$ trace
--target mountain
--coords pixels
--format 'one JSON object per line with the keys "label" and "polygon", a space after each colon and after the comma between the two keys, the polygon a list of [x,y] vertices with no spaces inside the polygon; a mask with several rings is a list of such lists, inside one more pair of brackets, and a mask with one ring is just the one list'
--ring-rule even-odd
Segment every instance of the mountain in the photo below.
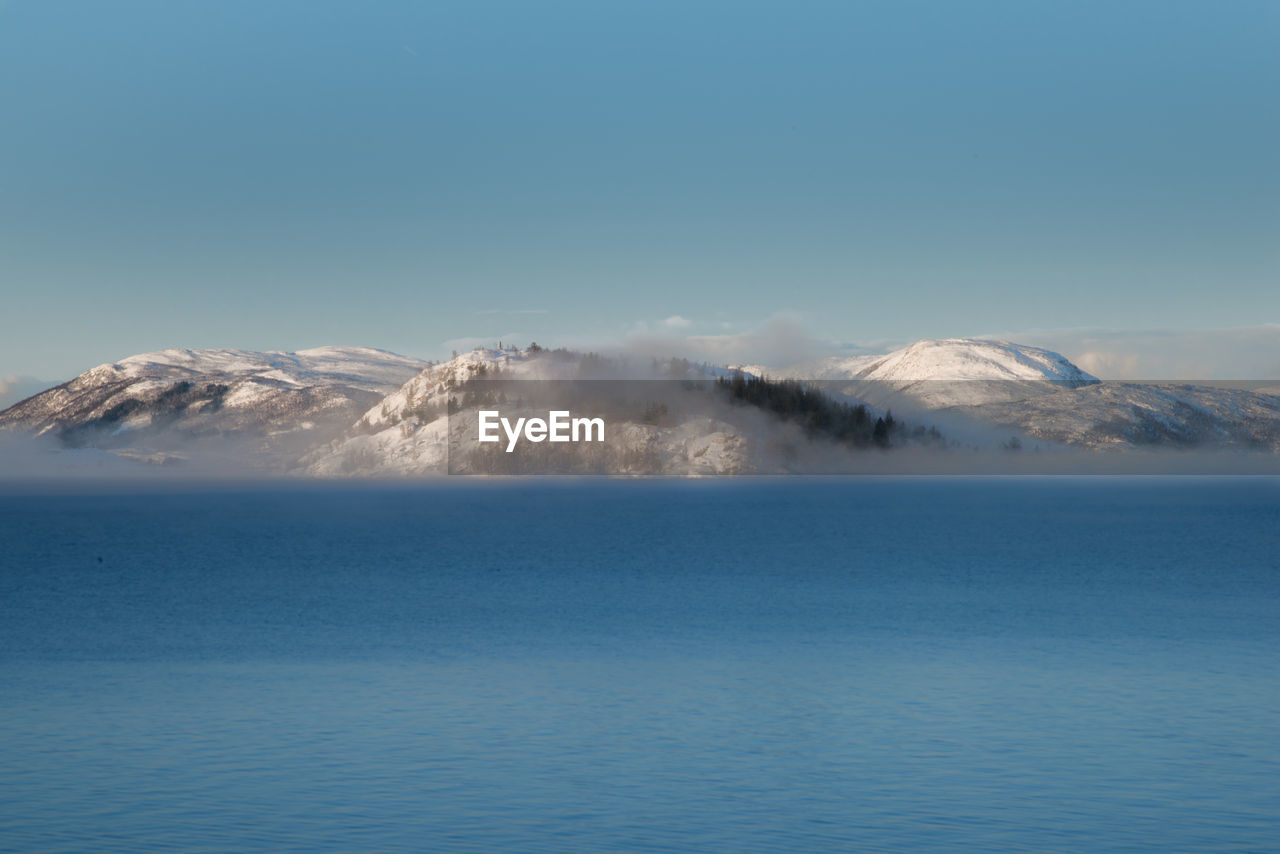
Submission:
{"label": "mountain", "polygon": [[305,474],[321,476],[427,475],[444,473],[448,465],[448,402],[450,394],[467,380],[501,367],[535,378],[527,351],[478,348],[439,364],[426,366],[359,416],[344,434],[302,456],[299,464]]}
{"label": "mountain", "polygon": [[275,464],[313,442],[309,435],[344,429],[367,408],[426,366],[427,362],[376,349],[360,347],[323,347],[295,352],[262,352],[226,349],[174,349],[138,355],[92,368],[70,381],[29,398],[0,413],[0,430],[54,438],[63,446],[111,449],[160,461],[183,458],[191,451],[217,449],[224,454],[240,456],[253,467]]}
{"label": "mountain", "polygon": [[[325,347],[291,353],[236,350],[171,350],[142,354],[99,366],[0,412],[0,434],[41,437],[41,460],[177,463],[183,471],[285,473],[304,476],[411,476],[461,472],[511,473],[544,471],[691,474],[780,471],[866,471],[882,448],[919,446],[935,461],[950,448],[1071,448],[1093,451],[1172,447],[1280,452],[1280,397],[1265,390],[1194,385],[1101,382],[1052,351],[1006,342],[959,338],[921,341],[893,353],[828,359],[777,371],[756,364],[722,368],[673,360],[638,363],[561,350],[480,348],[438,364],[363,347]],[[511,416],[545,417],[551,409],[603,413],[610,424],[606,440],[592,447],[539,445],[515,454],[477,442],[479,410],[498,407]],[[24,449],[18,455],[33,472],[43,467]],[[960,449],[936,470],[954,471]],[[760,377],[802,377],[800,382],[765,382]],[[14,474],[13,464],[0,460],[0,473]]]}
{"label": "mountain", "polygon": [[852,380],[842,392],[882,407],[937,409],[943,407],[1023,400],[1061,388],[1075,388],[1100,382],[1061,355],[1045,349],[1001,341],[965,338],[925,339],[883,356],[837,357],[789,369],[786,374],[818,380]]}
{"label": "mountain", "polygon": [[[608,396],[625,387],[642,396],[669,393],[672,380],[696,378],[707,381],[736,372],[727,369],[698,368],[682,362],[674,374],[671,365],[637,367],[588,354],[548,350],[492,349],[481,347],[425,369],[366,411],[344,435],[309,451],[300,458],[300,472],[312,476],[390,476],[443,474],[449,471],[503,473],[529,457],[476,454],[474,418],[477,406],[466,402],[484,391],[486,383],[501,385],[503,394],[511,393],[502,410],[511,415],[544,416],[551,406],[535,407],[535,398],[568,393]],[[760,461],[752,460],[747,428],[700,414],[671,424],[643,423],[643,410],[650,401],[637,399],[610,419],[610,428],[601,448],[574,448],[573,454],[588,456],[595,470],[617,473],[723,474],[754,470]],[[602,400],[588,398],[598,407]]]}
{"label": "mountain", "polygon": [[920,341],[873,361],[857,374],[862,379],[890,382],[946,381],[988,381],[1051,382],[1073,387],[1098,382],[1097,378],[1083,371],[1059,354],[1040,348],[1000,341],[961,338]]}
{"label": "mountain", "polygon": [[948,435],[977,446],[1026,440],[1098,451],[1146,448],[1230,448],[1275,452],[1280,449],[1280,399],[1267,388],[1249,389],[1167,383],[1104,382],[1084,371],[1056,352],[1030,346],[982,339],[954,338],[920,341],[889,354],[830,358],[765,373],[808,378],[817,387],[879,408],[935,419]]}
{"label": "mountain", "polygon": [[1241,389],[1170,383],[1103,382],[1084,387],[1066,388],[1013,402],[998,401],[977,405],[953,407],[950,412],[976,419],[1037,440],[1095,450],[1120,450],[1136,448],[1231,449],[1280,453],[1280,396]]}
{"label": "mountain", "polygon": [[914,406],[965,418],[971,423],[985,423],[1038,440],[1095,450],[1154,447],[1191,448],[1231,447],[1274,452],[1280,449],[1280,400],[1267,394],[1242,389],[1170,383],[1103,382],[1052,351],[1007,342],[972,339],[925,340],[865,364],[854,376],[854,384],[844,390],[870,402],[911,412]]}
{"label": "mountain", "polygon": [[[138,355],[92,368],[68,382],[23,401],[0,413],[0,431],[12,438],[35,436],[44,442],[17,451],[26,463],[34,455],[65,474],[109,464],[107,470],[119,473],[122,460],[175,465],[175,470],[203,473],[283,473],[308,476],[394,476],[443,474],[448,468],[450,439],[458,444],[476,407],[467,403],[472,381],[501,376],[504,383],[655,379],[648,366],[634,368],[589,354],[560,351],[479,348],[439,364],[360,347],[326,347],[290,353],[235,350],[169,350]],[[669,424],[643,423],[645,401],[635,400],[611,422],[607,441],[592,458],[598,470],[697,474],[752,470],[744,429],[698,413]],[[506,471],[521,455],[488,457],[458,462],[460,470]],[[682,362],[678,374],[664,366],[663,380],[695,376],[707,381],[736,373],[723,369],[699,369]],[[515,391],[509,410],[531,414],[532,399],[519,406]],[[610,387],[651,390],[651,386],[610,383]],[[550,386],[533,383],[523,387],[530,394]],[[0,460],[0,472],[14,469]]]}
{"label": "mountain", "polygon": [[27,376],[10,375],[0,379],[0,411],[16,403],[59,384],[55,381],[47,381]]}

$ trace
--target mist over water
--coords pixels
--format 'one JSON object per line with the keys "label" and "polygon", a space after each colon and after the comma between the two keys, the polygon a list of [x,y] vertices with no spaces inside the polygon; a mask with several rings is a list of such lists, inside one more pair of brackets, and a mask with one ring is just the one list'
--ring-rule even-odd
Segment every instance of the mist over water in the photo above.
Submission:
{"label": "mist over water", "polygon": [[0,848],[28,851],[81,850],[776,850],[1266,850],[1280,834],[1280,684],[1273,658],[1280,632],[1280,486],[1274,478],[755,478],[711,481],[458,480],[436,485],[151,487],[7,488],[0,492],[0,679]]}

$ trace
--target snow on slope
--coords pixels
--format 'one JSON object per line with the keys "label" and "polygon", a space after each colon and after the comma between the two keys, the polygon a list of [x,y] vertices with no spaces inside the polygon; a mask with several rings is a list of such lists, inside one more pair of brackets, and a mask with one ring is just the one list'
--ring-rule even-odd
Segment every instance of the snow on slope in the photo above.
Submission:
{"label": "snow on slope", "polygon": [[355,425],[355,429],[362,432],[389,428],[416,416],[418,420],[429,421],[444,411],[450,389],[484,372],[501,369],[506,377],[517,379],[557,379],[556,366],[564,362],[557,358],[537,359],[534,353],[514,348],[494,349],[480,347],[437,365],[427,366],[365,413]]}
{"label": "snow on slope", "polygon": [[[493,371],[508,379],[664,379],[731,375],[739,372],[806,379],[829,392],[846,395],[910,418],[912,410],[933,410],[927,420],[953,418],[955,426],[981,423],[981,431],[1003,441],[1011,431],[1043,441],[1094,448],[1228,446],[1280,451],[1280,397],[1260,392],[1187,386],[1102,383],[1054,352],[1011,343],[976,339],[924,340],[887,355],[835,358],[776,371],[754,364],[720,369],[695,366],[681,360],[632,367],[576,352],[478,349],[437,365],[367,347],[323,347],[294,353],[235,350],[170,350],[142,354],[99,366],[0,413],[0,428],[53,437],[60,445],[152,462],[211,456],[258,470],[317,475],[406,475],[442,473],[448,464],[448,406],[451,392],[471,378]],[[760,421],[743,421],[736,415],[660,425],[637,419],[619,420],[608,450],[615,459],[636,457],[652,470],[675,474],[763,470],[760,439],[772,430]],[[946,421],[937,421],[949,438],[965,436]]]}
{"label": "snow on slope", "polygon": [[754,377],[758,378],[765,377],[772,378],[776,375],[767,366],[760,364],[731,364],[725,366],[723,370],[727,375],[741,374],[747,377]]}
{"label": "snow on slope", "polygon": [[[891,354],[826,361],[827,375],[842,378],[814,383],[828,392],[844,393],[893,411],[931,410],[947,435],[981,446],[1005,442],[1011,434],[1092,449],[1155,446],[1232,446],[1275,450],[1280,432],[1280,403],[1266,395],[1188,387],[1178,389],[1103,383],[1052,351],[1010,343],[970,339],[924,340]],[[554,354],[479,349],[425,370],[367,411],[346,436],[305,456],[300,470],[313,475],[385,476],[443,473],[448,466],[449,423],[445,415],[450,394],[465,380],[496,368],[509,378],[565,379],[580,376],[582,354]],[[720,421],[682,423],[671,430],[634,422],[614,424],[619,452],[648,459],[651,471],[674,473],[718,473],[768,469],[758,456],[759,424],[747,429]],[[712,369],[684,367],[706,377],[744,372],[796,377],[795,371],[775,372],[757,365]]]}
{"label": "snow on slope", "polygon": [[0,414],[0,428],[56,437],[65,446],[109,448],[132,453],[166,451],[180,455],[196,447],[191,440],[199,439],[206,449],[217,441],[254,439],[243,447],[245,458],[257,455],[276,463],[304,443],[313,444],[312,433],[339,432],[372,403],[419,371],[428,363],[381,350],[359,347],[324,347],[292,353],[237,350],[170,350],[141,354],[96,367],[63,384],[21,402]]}
{"label": "snow on slope", "polygon": [[1061,388],[1072,388],[1099,382],[1061,355],[1045,349],[1001,341],[964,338],[922,340],[883,356],[836,357],[791,368],[786,374],[812,380],[850,380],[837,390],[881,408],[929,409],[1025,399]]}
{"label": "snow on slope", "polygon": [[804,380],[829,380],[850,379],[855,377],[869,366],[886,357],[882,354],[874,355],[836,356],[805,362],[780,369],[774,369],[763,366],[757,366],[768,377],[780,377]]}
{"label": "snow on slope", "polygon": [[506,376],[529,379],[547,378],[547,366],[535,364],[529,352],[513,348],[500,350],[481,347],[442,363],[427,366],[365,411],[344,435],[313,449],[301,458],[300,466],[307,474],[323,476],[417,475],[444,474],[447,463],[447,406],[451,391],[463,382],[491,370],[501,369]]}
{"label": "snow on slope", "polygon": [[91,377],[105,381],[128,378],[188,379],[194,376],[229,375],[240,379],[259,378],[298,386],[335,385],[383,393],[426,365],[424,361],[377,349],[362,347],[327,346],[294,352],[269,351],[263,352],[233,349],[172,349],[130,356],[118,362],[100,365],[85,373]]}
{"label": "snow on slope", "polygon": [[1271,453],[1280,452],[1280,397],[1241,389],[1158,383],[1105,382],[1067,389],[1014,402],[993,402],[971,407],[957,407],[956,413],[966,413],[1035,438],[1094,450],[1156,447],[1191,448],[1227,447]]}
{"label": "snow on slope", "polygon": [[[344,436],[308,452],[300,460],[300,471],[313,476],[413,476],[445,474],[449,466],[450,431],[457,447],[474,447],[474,437],[464,437],[468,418],[447,418],[449,401],[461,385],[474,378],[500,375],[503,380],[536,380],[709,378],[739,373],[735,370],[692,365],[679,361],[639,367],[573,352],[478,348],[440,364],[429,366],[368,410]],[[704,417],[668,427],[620,421],[611,425],[603,452],[614,462],[607,469],[617,474],[630,471],[617,460],[635,458],[633,473],[718,474],[750,470],[750,442],[732,425]],[[455,470],[470,471],[471,464],[465,458],[453,461]]]}
{"label": "snow on slope", "polygon": [[1275,452],[1280,446],[1280,403],[1263,389],[1252,391],[1169,384],[1104,383],[1076,366],[1062,355],[1040,348],[1000,341],[955,338],[920,341],[887,355],[830,359],[805,366],[820,387],[896,411],[929,410],[957,418],[943,423],[947,434],[973,436],[972,425],[998,426],[997,438],[1006,438],[1011,431],[1036,439],[1093,449],[1149,447],[1236,447]]}
{"label": "snow on slope", "polygon": [[860,378],[888,382],[951,381],[1044,381],[1074,386],[1098,382],[1097,378],[1083,371],[1059,354],[1040,348],[1000,341],[962,338],[923,340],[871,362],[857,374]]}

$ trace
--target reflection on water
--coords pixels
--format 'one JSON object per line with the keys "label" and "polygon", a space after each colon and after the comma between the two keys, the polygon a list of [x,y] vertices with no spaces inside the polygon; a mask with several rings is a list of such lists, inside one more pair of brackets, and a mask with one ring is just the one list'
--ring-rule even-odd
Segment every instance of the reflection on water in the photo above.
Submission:
{"label": "reflection on water", "polygon": [[0,848],[16,850],[872,850],[1260,850],[1280,839],[1280,678],[1273,667],[1280,624],[1280,491],[1272,480],[858,480],[535,483],[95,495],[0,495],[4,555],[0,586]]}

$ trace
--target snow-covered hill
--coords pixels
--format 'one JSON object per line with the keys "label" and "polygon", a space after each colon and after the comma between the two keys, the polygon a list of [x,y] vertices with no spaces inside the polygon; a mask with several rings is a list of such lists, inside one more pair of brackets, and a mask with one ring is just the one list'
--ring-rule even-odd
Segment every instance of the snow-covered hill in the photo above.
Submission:
{"label": "snow-covered hill", "polygon": [[945,381],[984,381],[999,380],[1052,382],[1072,387],[1097,382],[1097,378],[1083,371],[1059,354],[1040,348],[1000,341],[961,338],[920,341],[871,362],[857,374],[860,378],[890,382]]}
{"label": "snow-covered hill", "polygon": [[514,348],[496,349],[480,347],[441,363],[426,367],[367,411],[354,426],[355,432],[375,432],[401,424],[407,419],[427,421],[444,412],[449,391],[468,380],[492,371],[502,371],[508,377],[528,380],[561,378],[565,371],[563,358],[533,358],[540,354]]}
{"label": "snow-covered hill", "polygon": [[323,347],[294,353],[235,350],[170,350],[141,354],[92,368],[74,379],[21,402],[0,413],[0,429],[54,438],[66,446],[106,448],[157,459],[180,458],[191,451],[218,447],[241,458],[252,469],[270,458],[272,464],[314,441],[308,434],[341,431],[376,401],[422,369],[427,362],[368,347]]}
{"label": "snow-covered hill", "polygon": [[80,376],[97,380],[113,380],[127,378],[169,378],[182,379],[210,375],[233,376],[242,380],[262,380],[296,386],[342,386],[380,392],[403,381],[404,377],[421,369],[426,363],[420,360],[373,348],[344,346],[327,346],[294,352],[269,351],[265,352],[234,349],[171,349],[131,356],[114,363],[100,365]]}
{"label": "snow-covered hill", "polygon": [[759,369],[770,375],[803,378],[824,389],[884,409],[935,419],[948,435],[970,444],[1006,442],[1012,437],[1094,450],[1161,447],[1236,448],[1275,452],[1280,448],[1280,400],[1265,388],[1251,390],[1195,385],[1102,382],[1053,351],[1002,341],[956,338],[920,341],[889,354],[834,357],[778,370]]}
{"label": "snow-covered hill", "polygon": [[[315,476],[379,476],[428,475],[481,470],[477,461],[450,457],[450,442],[455,455],[475,448],[474,437],[465,434],[474,425],[464,412],[448,418],[451,398],[456,402],[469,381],[489,379],[517,385],[535,380],[566,383],[606,380],[613,382],[667,380],[679,375],[705,379],[736,373],[725,368],[700,368],[683,363],[655,366],[638,367],[585,354],[560,351],[480,348],[426,368],[364,413],[344,435],[310,451],[300,459],[301,472]],[[604,448],[587,449],[603,470],[619,473],[719,474],[751,470],[751,445],[741,428],[711,418],[692,418],[677,424],[661,425],[622,420],[611,422]],[[507,410],[512,416],[542,414],[516,408],[516,392]],[[501,465],[510,459],[500,455],[487,461]],[[535,384],[526,387],[531,395],[539,393]]]}
{"label": "snow-covered hill", "polygon": [[1275,453],[1280,452],[1280,397],[1248,390],[1183,384],[1107,382],[1062,390],[1013,402],[989,402],[980,406],[956,407],[951,411],[991,423],[1034,439],[1096,450],[1119,450],[1138,448],[1212,449],[1227,448]]}
{"label": "snow-covered hill", "polygon": [[754,374],[772,377],[782,377],[799,379],[807,381],[818,380],[839,380],[855,378],[870,365],[885,358],[884,353],[873,355],[833,356],[780,367],[773,367],[760,365],[752,366]]}
{"label": "snow-covered hill", "polygon": [[314,448],[300,459],[300,468],[306,474],[324,476],[425,475],[446,473],[448,455],[448,402],[450,393],[467,380],[499,368],[532,380],[544,375],[545,367],[535,367],[527,350],[478,348],[445,362],[425,367],[365,411],[342,435]]}
{"label": "snow-covered hill", "polygon": [[818,380],[851,380],[843,392],[883,408],[935,408],[1023,400],[1061,388],[1075,388],[1098,382],[1097,378],[1083,371],[1061,355],[1045,349],[1001,341],[964,338],[922,340],[883,356],[838,357],[786,369],[786,375]]}
{"label": "snow-covered hill", "polygon": [[[922,432],[934,453],[942,442],[925,428],[935,425],[952,445],[994,448],[1029,442],[1098,450],[1161,447],[1227,448],[1280,453],[1280,396],[1249,389],[1101,382],[1056,353],[1024,345],[975,339],[924,340],[890,354],[831,359],[776,371],[756,364],[714,368],[677,360],[639,364],[562,350],[478,349],[437,365],[370,348],[326,347],[292,353],[233,350],[165,350],[104,364],[0,412],[0,434],[43,437],[41,452],[159,463],[203,460],[203,470],[256,471],[311,476],[416,476],[458,471],[502,471],[515,458],[488,454],[469,435],[481,404],[467,397],[478,381],[677,380],[651,397],[645,383],[602,383],[577,400],[594,406],[596,390],[613,399],[608,442],[584,452],[584,471],[691,474],[761,471],[852,471],[862,463],[847,456],[877,452],[821,442],[755,402],[671,397],[671,388],[714,385],[715,378],[757,375],[801,378],[809,385],[868,407],[867,426],[889,410]],[[503,407],[517,415],[546,415],[545,400],[534,406],[526,390],[545,383],[507,389]],[[451,445],[470,449],[450,458]]]}

